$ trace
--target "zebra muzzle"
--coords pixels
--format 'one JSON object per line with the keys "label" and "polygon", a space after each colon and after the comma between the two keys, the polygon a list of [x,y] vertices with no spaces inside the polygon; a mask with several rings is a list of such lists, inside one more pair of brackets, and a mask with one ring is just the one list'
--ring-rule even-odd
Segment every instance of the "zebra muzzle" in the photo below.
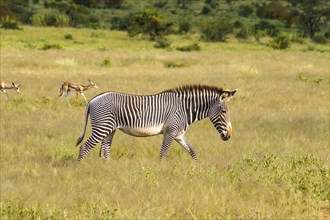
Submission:
{"label": "zebra muzzle", "polygon": [[223,141],[227,141],[231,138],[232,132],[232,127],[230,126],[227,130],[226,132],[221,133],[221,138]]}

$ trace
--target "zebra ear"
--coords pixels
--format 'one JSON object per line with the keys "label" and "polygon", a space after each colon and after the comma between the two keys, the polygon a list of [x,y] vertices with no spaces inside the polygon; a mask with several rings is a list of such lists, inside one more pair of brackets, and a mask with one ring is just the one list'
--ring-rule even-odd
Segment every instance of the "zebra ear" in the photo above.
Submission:
{"label": "zebra ear", "polygon": [[236,89],[232,91],[228,90],[223,90],[223,91],[220,96],[220,103],[224,102],[225,101],[229,101],[238,90],[239,89]]}

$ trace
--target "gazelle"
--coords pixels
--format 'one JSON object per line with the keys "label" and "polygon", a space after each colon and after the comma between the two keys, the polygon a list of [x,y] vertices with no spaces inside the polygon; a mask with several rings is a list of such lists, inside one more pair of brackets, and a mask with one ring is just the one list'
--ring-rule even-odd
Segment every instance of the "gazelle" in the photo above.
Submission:
{"label": "gazelle", "polygon": [[60,89],[60,93],[59,97],[61,97],[64,92],[66,93],[66,100],[70,107],[70,104],[68,98],[71,91],[75,90],[76,92],[76,100],[78,97],[78,93],[80,93],[86,102],[87,104],[87,100],[83,92],[83,91],[87,90],[91,88],[98,88],[96,84],[89,79],[89,84],[85,86],[75,82],[71,82],[67,81],[63,83]]}
{"label": "gazelle", "polygon": [[12,82],[12,85],[10,85],[6,84],[3,80],[0,80],[0,87],[1,91],[5,94],[7,99],[8,99],[8,95],[6,91],[6,89],[15,89],[18,93],[20,92],[19,87],[20,87],[20,83],[15,84],[15,83]]}

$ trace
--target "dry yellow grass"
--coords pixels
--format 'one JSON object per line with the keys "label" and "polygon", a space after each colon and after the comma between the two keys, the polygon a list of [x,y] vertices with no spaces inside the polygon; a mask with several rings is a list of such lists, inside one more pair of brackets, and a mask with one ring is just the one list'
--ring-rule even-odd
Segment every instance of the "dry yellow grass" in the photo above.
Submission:
{"label": "dry yellow grass", "polygon": [[[1,78],[5,81],[21,81],[21,95],[9,90],[10,101],[6,101],[0,93],[1,127],[1,218],[55,218],[85,219],[90,218],[136,218],[199,219],[214,218],[293,219],[329,218],[329,55],[325,53],[300,51],[304,46],[294,45],[293,49],[285,51],[274,51],[264,46],[232,42],[225,44],[211,44],[201,43],[202,51],[190,53],[153,49],[152,42],[128,38],[125,33],[104,31],[24,27],[23,31],[1,31]],[[177,144],[173,143],[165,161],[159,162],[158,158],[162,137],[136,138],[117,132],[113,142],[110,161],[104,162],[98,156],[99,145],[90,153],[81,165],[76,162],[78,150],[74,145],[83,125],[85,106],[81,96],[77,102],[71,94],[72,109],[68,107],[63,97],[58,99],[60,84],[66,80],[72,80],[87,84],[89,76],[100,88],[84,92],[88,99],[101,92],[111,90],[139,94],[154,93],[183,84],[205,84],[240,90],[229,103],[234,131],[233,138],[228,142],[223,142],[209,120],[200,121],[188,128],[187,137],[194,147],[200,160],[195,165],[188,154]],[[45,44],[59,44],[63,50],[39,50]],[[185,38],[171,37],[178,45],[190,41]],[[76,42],[64,40],[64,34],[72,34]],[[184,66],[177,68],[168,68],[167,63]],[[87,135],[91,132],[88,126]]]}

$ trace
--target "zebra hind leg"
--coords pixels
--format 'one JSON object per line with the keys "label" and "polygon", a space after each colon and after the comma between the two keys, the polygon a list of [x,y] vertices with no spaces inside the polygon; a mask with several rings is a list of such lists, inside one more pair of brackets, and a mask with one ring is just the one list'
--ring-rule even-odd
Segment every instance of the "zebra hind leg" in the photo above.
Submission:
{"label": "zebra hind leg", "polygon": [[190,154],[193,159],[193,160],[197,161],[197,157],[195,152],[193,148],[189,143],[187,139],[184,134],[182,134],[178,136],[174,139]]}
{"label": "zebra hind leg", "polygon": [[89,137],[85,143],[81,145],[79,154],[78,159],[79,162],[83,161],[86,156],[95,146],[97,144],[101,141],[104,137],[99,138],[92,135],[93,136]]}
{"label": "zebra hind leg", "polygon": [[115,131],[114,131],[111,133],[102,140],[101,147],[99,154],[100,157],[104,159],[108,159],[110,155],[110,150],[112,142],[113,136],[114,138]]}

